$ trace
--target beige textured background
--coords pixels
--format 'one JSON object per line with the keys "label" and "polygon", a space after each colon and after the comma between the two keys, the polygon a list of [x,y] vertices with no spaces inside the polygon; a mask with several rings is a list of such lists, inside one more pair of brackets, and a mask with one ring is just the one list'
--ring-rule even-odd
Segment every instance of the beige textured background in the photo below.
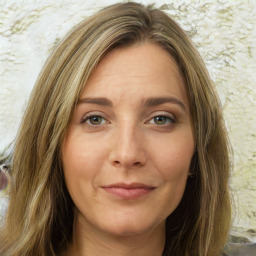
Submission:
{"label": "beige textured background", "polygon": [[[256,46],[256,1],[252,0],[226,1],[221,0],[211,1],[179,1],[175,0],[157,1],[144,0],[139,2],[146,4],[157,2],[156,6],[160,7],[173,17],[190,35],[197,46],[217,87],[223,105],[226,122],[234,152],[234,169],[230,183],[233,192],[235,205],[233,209],[234,215],[234,225],[231,232],[249,237],[252,241],[256,241]],[[0,154],[14,138],[16,133],[31,90],[38,74],[45,60],[58,40],[64,36],[67,31],[84,18],[107,4],[114,3],[118,1],[104,0],[87,1],[83,0],[72,1],[58,0],[53,1],[47,0],[42,1],[0,0]],[[1,192],[0,215],[4,214],[7,203],[3,193]]]}

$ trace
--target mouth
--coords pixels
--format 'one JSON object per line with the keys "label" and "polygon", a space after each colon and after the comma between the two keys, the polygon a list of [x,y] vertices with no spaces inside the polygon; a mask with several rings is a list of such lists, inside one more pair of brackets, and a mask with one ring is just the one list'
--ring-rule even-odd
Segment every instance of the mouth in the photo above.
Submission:
{"label": "mouth", "polygon": [[140,183],[133,183],[129,184],[123,183],[118,183],[109,185],[101,187],[108,193],[118,198],[125,200],[133,200],[138,199],[142,197],[147,195],[155,189],[155,187]]}

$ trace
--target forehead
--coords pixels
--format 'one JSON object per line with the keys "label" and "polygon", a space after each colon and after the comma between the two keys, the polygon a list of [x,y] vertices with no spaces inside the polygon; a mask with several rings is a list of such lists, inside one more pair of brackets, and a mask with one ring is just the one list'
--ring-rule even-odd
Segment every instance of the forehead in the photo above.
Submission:
{"label": "forehead", "polygon": [[186,103],[187,99],[185,89],[180,71],[176,63],[167,51],[154,44],[147,43],[145,44],[135,45],[130,47],[114,49],[103,58],[93,72],[87,82],[81,97],[98,97],[107,96],[121,100],[121,99],[133,96],[144,97],[159,96],[176,96],[182,98]]}

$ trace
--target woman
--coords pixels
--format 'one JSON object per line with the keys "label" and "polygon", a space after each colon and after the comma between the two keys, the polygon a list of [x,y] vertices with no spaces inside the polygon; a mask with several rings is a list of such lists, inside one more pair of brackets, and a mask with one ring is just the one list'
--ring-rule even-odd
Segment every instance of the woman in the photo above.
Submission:
{"label": "woman", "polygon": [[230,222],[230,207],[228,181],[230,168],[227,137],[218,98],[201,58],[188,37],[176,23],[161,11],[135,3],[120,3],[108,7],[79,24],[56,48],[48,60],[39,77],[30,99],[15,146],[11,169],[10,201],[4,226],[1,231],[1,247],[0,252],[2,256],[27,255],[153,255],[196,255],[213,256],[220,255],[227,238]]}

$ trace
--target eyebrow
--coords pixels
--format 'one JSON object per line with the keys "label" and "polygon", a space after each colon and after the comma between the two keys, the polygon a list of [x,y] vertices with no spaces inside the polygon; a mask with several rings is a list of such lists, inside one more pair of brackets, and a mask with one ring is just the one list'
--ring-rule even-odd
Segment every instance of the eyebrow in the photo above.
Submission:
{"label": "eyebrow", "polygon": [[143,105],[147,107],[155,106],[160,105],[166,103],[170,103],[179,105],[185,112],[185,104],[180,100],[174,97],[151,97],[149,98],[148,98],[143,101]]}
{"label": "eyebrow", "polygon": [[[143,99],[142,104],[144,106],[149,107],[156,106],[167,103],[175,104],[179,105],[185,112],[185,104],[180,100],[174,97],[151,97],[149,98]],[[109,100],[109,99],[102,97],[98,97],[100,98],[86,98],[80,99],[78,100],[78,104],[86,103],[90,104],[94,104],[103,106],[107,106],[112,107],[113,105],[112,101]]]}
{"label": "eyebrow", "polygon": [[113,105],[113,104],[109,99],[105,98],[82,98],[84,99],[79,99],[78,102],[78,104],[85,103],[100,105],[104,106],[108,106],[112,107]]}

